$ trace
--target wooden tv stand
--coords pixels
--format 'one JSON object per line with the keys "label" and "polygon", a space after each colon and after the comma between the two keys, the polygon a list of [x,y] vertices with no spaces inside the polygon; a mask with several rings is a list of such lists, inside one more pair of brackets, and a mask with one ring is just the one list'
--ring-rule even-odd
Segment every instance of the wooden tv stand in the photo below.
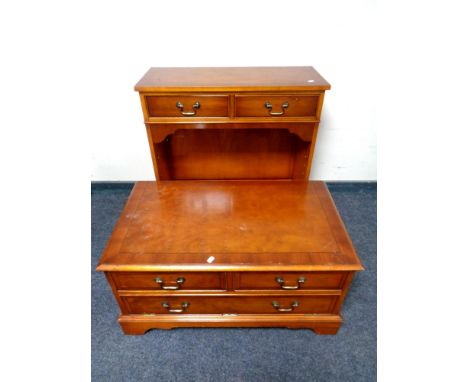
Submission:
{"label": "wooden tv stand", "polygon": [[151,68],[135,87],[139,91],[157,182],[137,182],[115,228],[97,269],[105,272],[121,310],[120,323],[125,334],[143,334],[152,328],[167,329],[181,327],[272,327],[309,328],[320,334],[335,334],[341,325],[340,309],[355,272],[363,269],[325,184],[308,180],[325,90],[331,87],[312,67],[278,68]]}

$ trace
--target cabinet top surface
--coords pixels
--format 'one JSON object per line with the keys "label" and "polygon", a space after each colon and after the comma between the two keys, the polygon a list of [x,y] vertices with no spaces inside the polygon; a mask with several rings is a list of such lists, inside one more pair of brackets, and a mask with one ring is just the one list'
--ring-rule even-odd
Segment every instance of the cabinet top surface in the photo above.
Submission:
{"label": "cabinet top surface", "polygon": [[116,226],[98,267],[102,271],[219,270],[273,270],[286,269],[309,270],[360,270],[362,267],[324,182],[289,181],[161,181],[157,182],[137,182]]}
{"label": "cabinet top surface", "polygon": [[151,68],[135,86],[135,90],[141,92],[199,91],[303,91],[326,90],[330,89],[330,85],[312,66],[306,67],[212,67],[182,68]]}

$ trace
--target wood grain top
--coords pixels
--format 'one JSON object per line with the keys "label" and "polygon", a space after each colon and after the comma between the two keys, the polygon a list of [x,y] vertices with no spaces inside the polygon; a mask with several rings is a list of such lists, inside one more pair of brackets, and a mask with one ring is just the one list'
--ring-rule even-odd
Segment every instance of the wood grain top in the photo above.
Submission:
{"label": "wood grain top", "polygon": [[199,91],[221,91],[228,92],[233,91],[237,92],[248,91],[321,91],[330,89],[330,85],[312,66],[306,67],[223,67],[173,68],[151,68],[135,86],[135,90],[141,92],[176,92]]}
{"label": "wood grain top", "polygon": [[137,182],[116,226],[98,267],[102,271],[137,271],[204,270],[208,271],[231,270],[361,270],[362,267],[324,182],[304,181],[256,181],[179,181]]}

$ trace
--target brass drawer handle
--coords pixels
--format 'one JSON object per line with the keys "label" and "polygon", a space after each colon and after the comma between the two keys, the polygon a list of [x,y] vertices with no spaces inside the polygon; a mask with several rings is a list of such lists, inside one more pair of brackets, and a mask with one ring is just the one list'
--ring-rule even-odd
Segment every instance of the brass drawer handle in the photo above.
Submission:
{"label": "brass drawer handle", "polygon": [[276,282],[280,284],[281,288],[281,289],[288,290],[294,290],[299,289],[301,284],[303,284],[306,280],[306,278],[304,277],[299,277],[297,280],[297,284],[294,286],[288,286],[284,285],[284,279],[281,277],[276,277]]}
{"label": "brass drawer handle", "polygon": [[184,107],[183,103],[179,101],[179,102],[176,103],[176,107],[179,109],[181,114],[185,116],[195,116],[197,111],[201,106],[200,102],[195,102],[192,106],[193,111],[183,111]]}
{"label": "brass drawer handle", "polygon": [[180,289],[181,285],[185,282],[185,278],[183,277],[178,277],[176,281],[177,285],[173,286],[166,286],[165,287],[164,282],[161,277],[157,277],[153,280],[157,283],[161,285],[161,289],[168,290],[176,290]]}
{"label": "brass drawer handle", "polygon": [[275,309],[279,312],[292,312],[295,308],[299,306],[299,302],[297,301],[293,301],[290,308],[281,308],[280,304],[276,301],[272,301],[272,304]]}
{"label": "brass drawer handle", "polygon": [[289,107],[289,103],[287,101],[282,104],[282,111],[280,112],[274,112],[272,111],[273,107],[271,103],[268,101],[266,101],[264,105],[268,110],[269,114],[272,116],[280,116],[284,114],[286,109]]}
{"label": "brass drawer handle", "polygon": [[172,309],[170,308],[170,304],[167,302],[162,302],[162,304],[161,305],[171,313],[181,313],[185,311],[189,306],[190,305],[189,302],[184,302],[181,304],[181,308],[177,309]]}

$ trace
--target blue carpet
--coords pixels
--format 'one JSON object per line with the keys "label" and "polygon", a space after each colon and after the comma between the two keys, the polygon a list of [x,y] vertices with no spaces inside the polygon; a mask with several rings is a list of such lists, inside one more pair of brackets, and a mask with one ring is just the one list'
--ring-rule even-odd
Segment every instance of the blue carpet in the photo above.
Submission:
{"label": "blue carpet", "polygon": [[287,381],[376,381],[376,183],[328,183],[329,188],[366,270],[357,274],[342,309],[344,323],[336,336],[319,336],[308,330],[268,329],[177,329],[169,331],[153,330],[142,336],[124,336],[117,322],[119,310],[104,275],[94,271],[95,267],[130,192],[133,184],[106,184],[94,183],[92,188],[92,376],[94,381]]}

